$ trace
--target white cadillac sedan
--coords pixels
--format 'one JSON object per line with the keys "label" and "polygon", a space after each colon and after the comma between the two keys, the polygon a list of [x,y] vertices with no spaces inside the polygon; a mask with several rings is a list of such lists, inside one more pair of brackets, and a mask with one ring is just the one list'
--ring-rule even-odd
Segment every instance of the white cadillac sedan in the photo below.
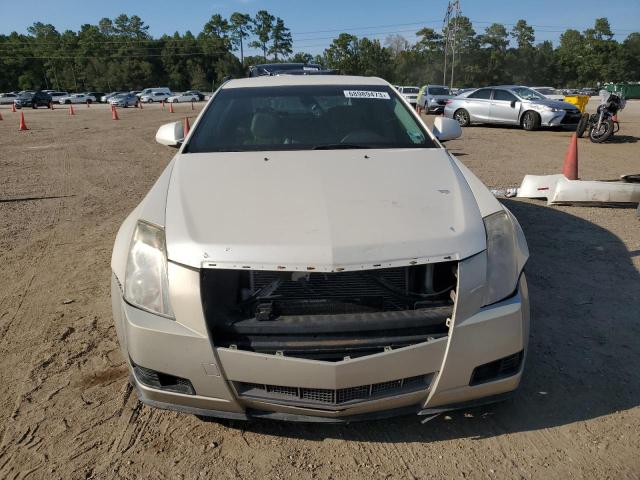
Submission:
{"label": "white cadillac sedan", "polygon": [[123,223],[117,235],[112,258],[112,305],[118,338],[140,401],[150,405],[194,414],[238,419],[271,418],[293,421],[344,422],[409,413],[426,415],[501,399],[518,388],[526,355],[529,327],[529,304],[524,268],[529,252],[518,222],[462,163],[449,153],[440,142],[460,135],[459,125],[451,119],[437,118],[435,133],[431,133],[392,85],[378,78],[312,75],[261,77],[229,81],[217,90],[184,139],[180,121],[162,126],[155,139],[179,150],[142,202]]}

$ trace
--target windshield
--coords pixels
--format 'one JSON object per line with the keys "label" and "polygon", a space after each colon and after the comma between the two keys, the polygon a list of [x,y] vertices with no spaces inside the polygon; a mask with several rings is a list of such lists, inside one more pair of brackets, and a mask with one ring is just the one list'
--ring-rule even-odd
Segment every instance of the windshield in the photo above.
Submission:
{"label": "windshield", "polygon": [[428,90],[429,94],[434,95],[450,95],[449,89],[445,87],[429,87]]}
{"label": "windshield", "polygon": [[553,88],[537,88],[534,90],[543,95],[560,95],[563,93]]}
{"label": "windshield", "polygon": [[546,99],[543,95],[529,88],[523,87],[517,87],[512,89],[512,92],[516,94],[519,97],[525,100],[535,100]]}
{"label": "windshield", "polygon": [[183,153],[232,151],[291,150],[361,148],[435,148],[435,144],[395,91],[389,87],[365,85],[316,85],[312,86],[295,86],[232,88],[223,89],[218,92],[209,108],[205,111]]}
{"label": "windshield", "polygon": [[403,87],[403,93],[408,94],[418,94],[419,92],[419,88],[417,87]]}

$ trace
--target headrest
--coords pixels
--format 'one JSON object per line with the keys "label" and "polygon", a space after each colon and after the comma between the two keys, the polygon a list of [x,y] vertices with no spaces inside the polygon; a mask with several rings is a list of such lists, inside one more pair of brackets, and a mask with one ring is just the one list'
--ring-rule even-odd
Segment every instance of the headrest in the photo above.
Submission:
{"label": "headrest", "polygon": [[255,138],[266,139],[270,139],[276,137],[278,124],[276,117],[270,113],[258,112],[253,115],[250,128],[252,133]]}

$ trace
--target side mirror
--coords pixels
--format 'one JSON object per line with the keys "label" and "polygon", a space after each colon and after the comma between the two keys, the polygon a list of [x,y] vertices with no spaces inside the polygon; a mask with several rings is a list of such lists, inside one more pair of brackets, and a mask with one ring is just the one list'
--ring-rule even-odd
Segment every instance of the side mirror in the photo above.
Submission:
{"label": "side mirror", "polygon": [[511,108],[515,108],[516,104],[516,100],[512,100],[510,104],[511,106]]}
{"label": "side mirror", "polygon": [[178,121],[162,125],[158,130],[155,138],[157,143],[168,146],[175,147],[175,148],[179,147],[184,139],[184,129],[182,122]]}
{"label": "side mirror", "polygon": [[436,117],[434,121],[433,130],[433,134],[442,142],[458,138],[462,135],[462,129],[457,121],[449,118],[443,117]]}

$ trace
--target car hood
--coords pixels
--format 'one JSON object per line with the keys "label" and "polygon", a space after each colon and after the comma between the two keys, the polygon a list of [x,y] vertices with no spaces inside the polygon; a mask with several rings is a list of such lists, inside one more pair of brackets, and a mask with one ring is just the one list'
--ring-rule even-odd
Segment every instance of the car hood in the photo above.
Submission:
{"label": "car hood", "polygon": [[168,259],[197,268],[204,266],[243,268],[332,271],[424,263],[465,258],[486,249],[484,226],[475,198],[461,173],[444,149],[338,150],[275,152],[248,152],[181,154],[176,158],[167,195],[165,224]]}
{"label": "car hood", "polygon": [[547,99],[533,100],[529,101],[529,103],[548,106],[553,108],[560,109],[578,109],[575,105],[562,101],[549,98]]}

